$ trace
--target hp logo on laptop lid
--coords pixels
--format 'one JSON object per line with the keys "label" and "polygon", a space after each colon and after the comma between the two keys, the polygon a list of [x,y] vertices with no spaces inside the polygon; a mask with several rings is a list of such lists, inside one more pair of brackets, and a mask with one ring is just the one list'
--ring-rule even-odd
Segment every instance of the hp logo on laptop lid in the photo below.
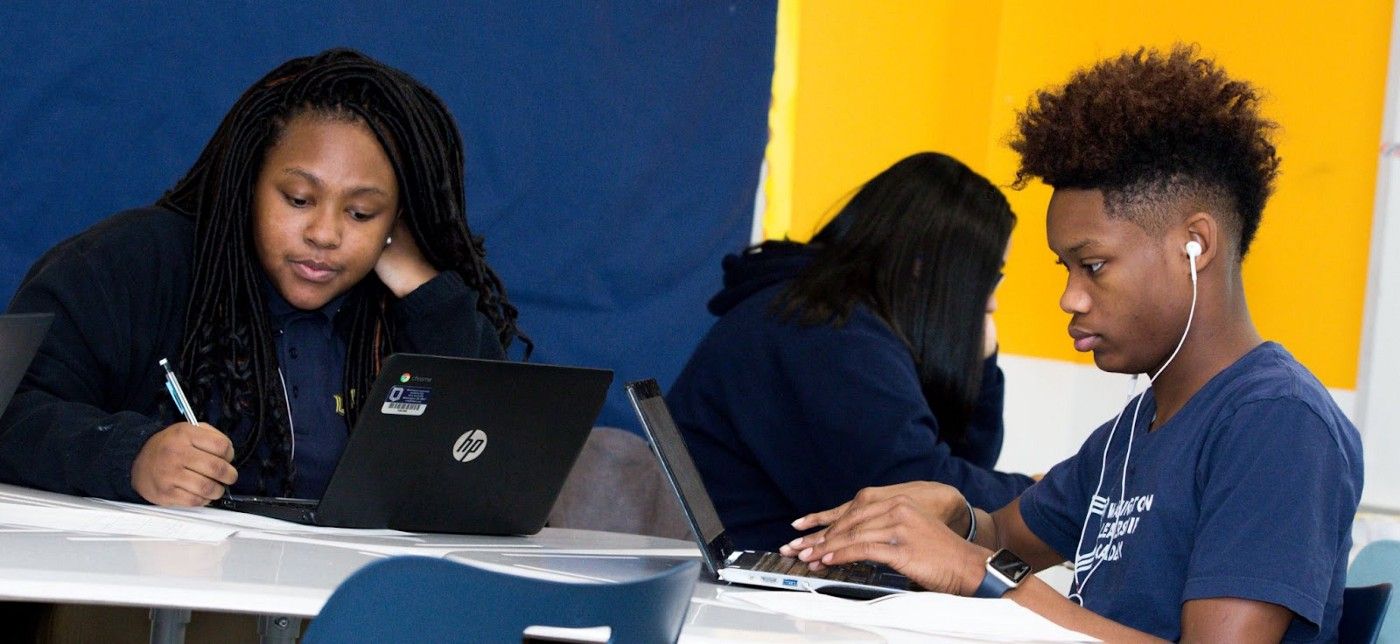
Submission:
{"label": "hp logo on laptop lid", "polygon": [[488,438],[484,431],[476,429],[465,433],[458,438],[453,447],[453,457],[460,462],[469,462],[479,457],[485,450]]}

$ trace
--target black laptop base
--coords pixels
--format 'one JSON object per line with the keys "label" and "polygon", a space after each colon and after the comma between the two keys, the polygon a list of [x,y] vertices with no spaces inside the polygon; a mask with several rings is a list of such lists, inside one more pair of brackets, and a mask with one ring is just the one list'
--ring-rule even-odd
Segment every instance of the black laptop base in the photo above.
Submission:
{"label": "black laptop base", "polygon": [[265,516],[271,518],[306,525],[317,525],[315,512],[320,503],[315,500],[280,497],[267,497],[231,495],[212,501],[210,507]]}

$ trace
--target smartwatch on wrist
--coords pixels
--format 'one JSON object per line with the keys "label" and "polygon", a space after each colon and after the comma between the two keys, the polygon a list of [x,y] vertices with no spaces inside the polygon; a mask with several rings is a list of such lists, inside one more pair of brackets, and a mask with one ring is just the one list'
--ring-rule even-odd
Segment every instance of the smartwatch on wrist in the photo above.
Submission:
{"label": "smartwatch on wrist", "polygon": [[984,578],[972,596],[979,598],[999,598],[1012,589],[1018,586],[1021,582],[1031,571],[1030,565],[1009,550],[1002,548],[989,557],[986,561]]}

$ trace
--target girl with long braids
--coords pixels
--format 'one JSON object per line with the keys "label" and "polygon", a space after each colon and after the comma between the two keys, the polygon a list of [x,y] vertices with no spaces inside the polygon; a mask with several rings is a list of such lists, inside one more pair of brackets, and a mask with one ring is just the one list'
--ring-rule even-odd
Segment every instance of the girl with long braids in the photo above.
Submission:
{"label": "girl with long braids", "polygon": [[[249,88],[229,111],[190,171],[153,206],[119,213],[53,248],[31,268],[8,309],[13,312],[51,312],[56,316],[49,335],[0,423],[0,481],[62,492],[167,505],[202,506],[230,489],[237,492],[318,498],[326,485],[381,361],[394,350],[497,359],[521,335],[501,281],[485,262],[483,241],[468,230],[464,205],[463,151],[457,128],[441,99],[409,76],[354,51],[337,49],[283,63]],[[164,388],[160,358],[175,366],[202,424],[182,423]]]}

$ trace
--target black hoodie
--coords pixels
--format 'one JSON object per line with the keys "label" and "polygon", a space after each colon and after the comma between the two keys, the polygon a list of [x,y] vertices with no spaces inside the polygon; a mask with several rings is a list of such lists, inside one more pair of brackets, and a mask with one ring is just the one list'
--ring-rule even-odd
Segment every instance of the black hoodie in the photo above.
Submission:
{"label": "black hoodie", "polygon": [[866,307],[858,305],[844,325],[804,325],[775,314],[772,302],[812,259],[815,249],[795,245],[771,245],[760,251],[724,258],[724,288],[709,301],[709,310],[720,318],[699,345],[668,394],[668,403],[730,537],[738,547],[773,549],[798,535],[788,523],[803,514],[831,508],[850,499],[862,487],[918,480],[940,481],[958,487],[974,505],[993,510],[1009,502],[1032,482],[1027,476],[992,471],[1001,447],[1003,381],[993,356],[985,366],[981,397],[967,434],[968,446],[955,450],[939,439],[938,424],[924,397],[913,355],[887,324]]}

